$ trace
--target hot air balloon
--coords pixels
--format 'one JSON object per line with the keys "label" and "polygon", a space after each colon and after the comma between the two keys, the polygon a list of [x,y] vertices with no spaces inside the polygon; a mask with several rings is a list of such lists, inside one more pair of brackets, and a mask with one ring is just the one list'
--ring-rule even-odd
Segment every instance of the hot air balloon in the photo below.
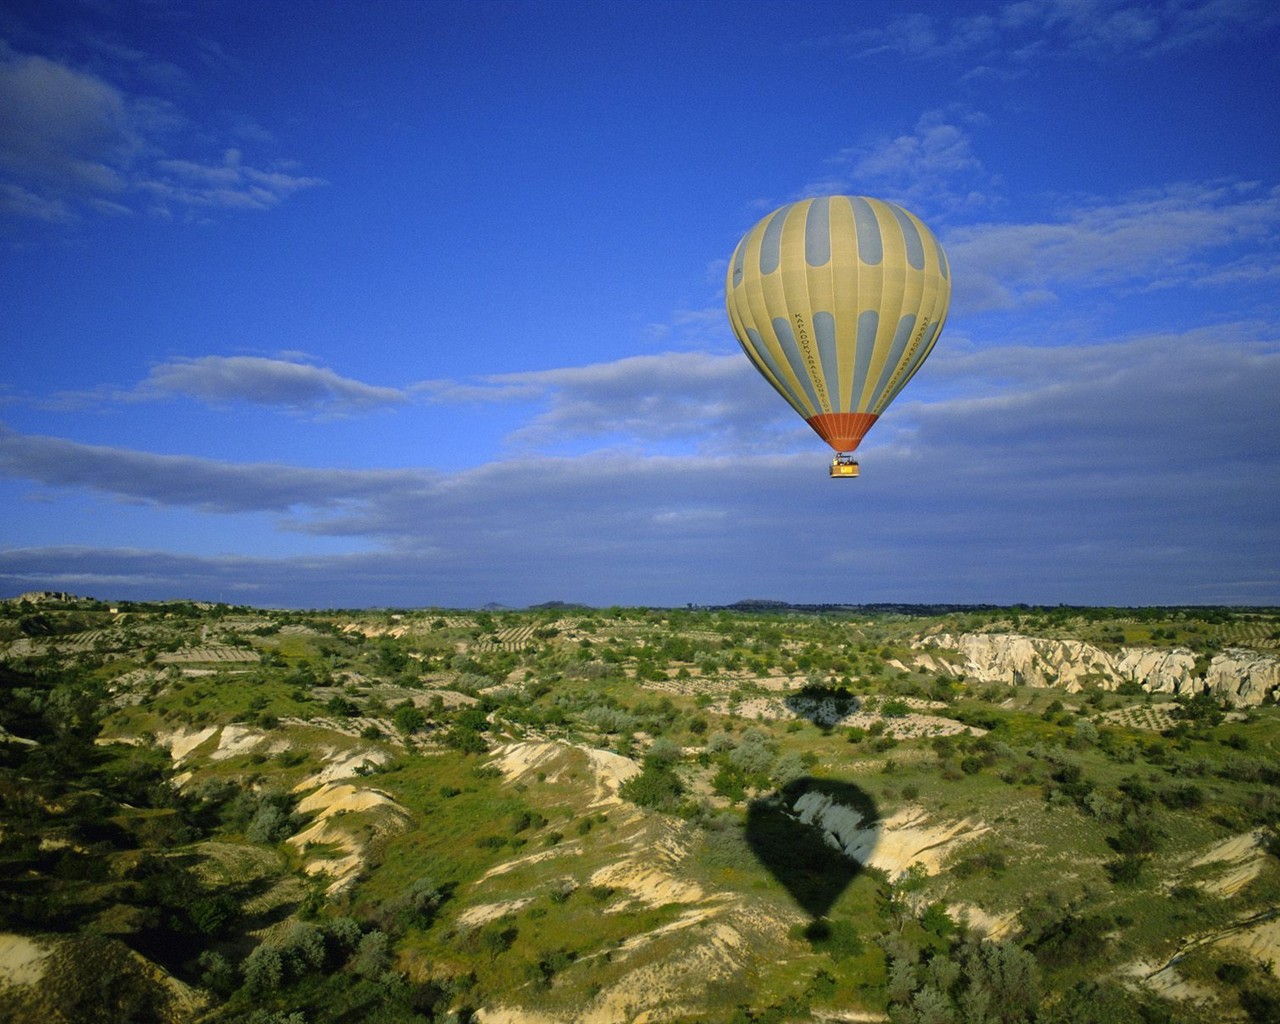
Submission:
{"label": "hot air balloon", "polygon": [[726,282],[726,306],[731,325],[743,349],[758,371],[836,452],[830,472],[831,477],[857,477],[858,465],[851,456],[868,430],[921,366],[941,332],[950,300],[949,264],[940,243],[917,217],[896,204],[874,198],[839,195],[792,202],[765,217],[743,236],[731,259]]}

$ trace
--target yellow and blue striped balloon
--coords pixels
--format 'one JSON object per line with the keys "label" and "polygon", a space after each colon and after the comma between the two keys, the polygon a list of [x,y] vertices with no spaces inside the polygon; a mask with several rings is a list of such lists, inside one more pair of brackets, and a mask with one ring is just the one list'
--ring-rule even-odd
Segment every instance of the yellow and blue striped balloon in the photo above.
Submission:
{"label": "yellow and blue striped balloon", "polygon": [[854,452],[869,428],[922,365],[941,332],[950,300],[950,270],[944,251],[930,230],[915,216],[896,204],[868,197],[826,196],[789,203],[762,219],[741,239],[731,259],[726,284],[726,305],[733,331],[755,367],[836,452]]}

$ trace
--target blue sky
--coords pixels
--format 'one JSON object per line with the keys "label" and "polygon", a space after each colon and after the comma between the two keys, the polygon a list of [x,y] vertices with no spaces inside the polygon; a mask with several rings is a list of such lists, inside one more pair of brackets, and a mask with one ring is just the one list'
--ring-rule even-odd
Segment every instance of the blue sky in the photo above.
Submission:
{"label": "blue sky", "polygon": [[[41,2],[0,9],[0,594],[47,588],[120,599],[186,597],[286,606],[719,603],[761,596],[801,602],[1280,603],[1280,9],[1267,0],[995,0],[991,2],[729,3]],[[828,451],[740,354],[723,310],[723,274],[736,240],[773,207],[823,192],[871,195],[905,204],[939,235],[954,269],[951,317],[928,363],[861,445],[859,481],[827,480]]]}

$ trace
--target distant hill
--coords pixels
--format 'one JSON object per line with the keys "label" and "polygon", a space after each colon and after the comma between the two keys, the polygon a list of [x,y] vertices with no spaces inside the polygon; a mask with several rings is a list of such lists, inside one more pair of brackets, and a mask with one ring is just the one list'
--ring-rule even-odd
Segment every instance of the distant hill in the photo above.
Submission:
{"label": "distant hill", "polygon": [[568,602],[557,600],[554,600],[528,606],[528,610],[532,611],[585,610],[589,610],[591,606],[578,602]]}
{"label": "distant hill", "polygon": [[811,614],[850,613],[899,614],[915,616],[930,616],[994,611],[1002,606],[987,604],[965,604],[943,603],[924,604],[908,603],[798,603],[768,599],[744,599],[727,605],[713,606],[710,610],[729,610],[747,613],[798,612]]}
{"label": "distant hill", "polygon": [[50,604],[48,603],[73,604],[85,600],[71,593],[55,591],[38,590],[26,592],[12,598],[4,599],[10,603]]}

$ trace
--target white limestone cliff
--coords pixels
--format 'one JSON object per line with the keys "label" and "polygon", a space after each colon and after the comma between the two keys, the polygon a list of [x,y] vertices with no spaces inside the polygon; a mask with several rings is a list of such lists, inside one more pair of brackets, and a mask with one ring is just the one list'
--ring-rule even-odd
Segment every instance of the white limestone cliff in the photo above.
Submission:
{"label": "white limestone cliff", "polygon": [[[973,681],[1038,686],[1056,686],[1073,693],[1090,684],[1109,690],[1134,681],[1146,691],[1189,696],[1205,691],[1234,705],[1256,705],[1280,691],[1280,656],[1243,648],[1228,648],[1214,655],[1206,668],[1188,648],[1123,647],[1113,654],[1082,641],[1030,637],[1018,634],[970,633],[957,635],[939,634],[919,638],[913,645],[922,652],[916,659],[917,666],[926,670],[962,674]],[[940,657],[941,651],[956,651],[960,659]]]}

